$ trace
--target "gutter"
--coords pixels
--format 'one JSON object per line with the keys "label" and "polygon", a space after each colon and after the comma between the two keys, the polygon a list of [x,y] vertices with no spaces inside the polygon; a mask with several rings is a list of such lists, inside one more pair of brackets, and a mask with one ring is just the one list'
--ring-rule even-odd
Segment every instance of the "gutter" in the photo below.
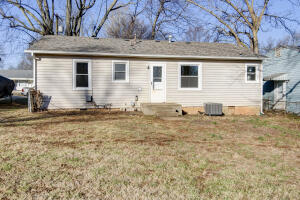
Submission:
{"label": "gutter", "polygon": [[28,81],[26,80],[30,81],[33,81],[33,78],[10,78],[8,79],[15,80],[23,80]]}
{"label": "gutter", "polygon": [[103,56],[120,57],[129,58],[127,57],[134,58],[171,58],[192,59],[201,59],[228,60],[250,60],[261,61],[265,58],[261,57],[227,57],[207,56],[196,56],[188,55],[184,56],[176,55],[161,55],[141,54],[127,54],[107,53],[87,52],[78,52],[58,51],[54,51],[34,50],[26,50],[23,52],[27,53],[36,54],[42,54],[63,55],[71,55],[92,56]]}

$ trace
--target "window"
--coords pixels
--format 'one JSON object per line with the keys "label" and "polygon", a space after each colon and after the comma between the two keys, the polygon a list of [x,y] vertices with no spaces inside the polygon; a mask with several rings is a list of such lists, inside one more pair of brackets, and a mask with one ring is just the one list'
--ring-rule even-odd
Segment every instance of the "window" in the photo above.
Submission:
{"label": "window", "polygon": [[115,82],[128,82],[129,80],[129,62],[127,61],[113,61],[112,70],[112,80]]}
{"label": "window", "polygon": [[153,66],[153,82],[162,82],[162,67],[160,66]]}
{"label": "window", "polygon": [[256,65],[246,65],[246,80],[247,84],[249,82],[256,82],[254,83],[258,82],[258,66]]}
{"label": "window", "polygon": [[198,90],[201,89],[202,85],[201,80],[202,82],[202,68],[200,64],[190,63],[184,63],[179,65],[179,89],[196,90],[194,89]]}
{"label": "window", "polygon": [[76,90],[90,90],[91,88],[91,64],[90,60],[73,60],[73,89]]}

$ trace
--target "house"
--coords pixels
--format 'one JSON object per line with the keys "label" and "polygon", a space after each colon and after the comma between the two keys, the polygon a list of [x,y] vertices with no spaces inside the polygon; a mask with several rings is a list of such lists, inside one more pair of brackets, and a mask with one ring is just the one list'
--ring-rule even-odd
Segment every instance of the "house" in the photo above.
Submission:
{"label": "house", "polygon": [[0,70],[0,75],[12,80],[15,82],[15,90],[19,91],[23,89],[21,88],[28,87],[33,87],[33,71],[31,70]]}
{"label": "house", "polygon": [[281,47],[270,51],[267,55],[268,58],[264,60],[263,64],[264,68],[263,74],[265,83],[264,84],[264,100],[266,109],[286,110],[287,112],[300,113],[300,47]]}
{"label": "house", "polygon": [[203,106],[205,102],[223,103],[223,113],[242,114],[260,114],[262,107],[262,83],[261,64],[263,58],[254,54],[249,50],[232,44],[216,43],[181,42],[146,40],[136,40],[58,36],[45,36],[33,44],[24,52],[31,53],[34,57],[34,72],[35,88],[51,99],[48,109],[69,108],[87,108],[102,105],[111,104],[112,108],[139,108],[142,103],[176,103],[182,105],[184,111],[191,113],[196,113],[203,110]]}

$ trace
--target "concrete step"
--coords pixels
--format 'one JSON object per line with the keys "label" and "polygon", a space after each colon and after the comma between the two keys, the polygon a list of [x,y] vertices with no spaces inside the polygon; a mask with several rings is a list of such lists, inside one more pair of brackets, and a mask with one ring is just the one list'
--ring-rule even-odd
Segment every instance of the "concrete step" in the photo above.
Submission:
{"label": "concrete step", "polygon": [[142,103],[141,105],[141,109],[144,114],[147,115],[154,115],[162,117],[168,117],[181,116],[182,114],[182,107],[180,104],[172,103]]}

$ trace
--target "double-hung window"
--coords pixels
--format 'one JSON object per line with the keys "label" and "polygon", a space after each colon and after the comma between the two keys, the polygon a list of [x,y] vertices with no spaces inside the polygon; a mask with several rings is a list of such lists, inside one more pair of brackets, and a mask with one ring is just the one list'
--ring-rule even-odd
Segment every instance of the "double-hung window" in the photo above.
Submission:
{"label": "double-hung window", "polygon": [[113,61],[112,64],[112,81],[115,82],[128,82],[129,80],[129,62],[127,61]]}
{"label": "double-hung window", "polygon": [[76,90],[91,90],[92,86],[91,85],[91,61],[89,60],[75,59],[77,60],[73,60],[73,89]]}
{"label": "double-hung window", "polygon": [[179,89],[186,90],[201,90],[202,88],[202,68],[201,64],[197,63],[180,63],[179,66],[178,73],[179,71]]}
{"label": "double-hung window", "polygon": [[254,65],[250,64],[247,64],[246,67],[246,73],[245,75],[246,83],[257,83],[258,81],[258,65],[252,64]]}

